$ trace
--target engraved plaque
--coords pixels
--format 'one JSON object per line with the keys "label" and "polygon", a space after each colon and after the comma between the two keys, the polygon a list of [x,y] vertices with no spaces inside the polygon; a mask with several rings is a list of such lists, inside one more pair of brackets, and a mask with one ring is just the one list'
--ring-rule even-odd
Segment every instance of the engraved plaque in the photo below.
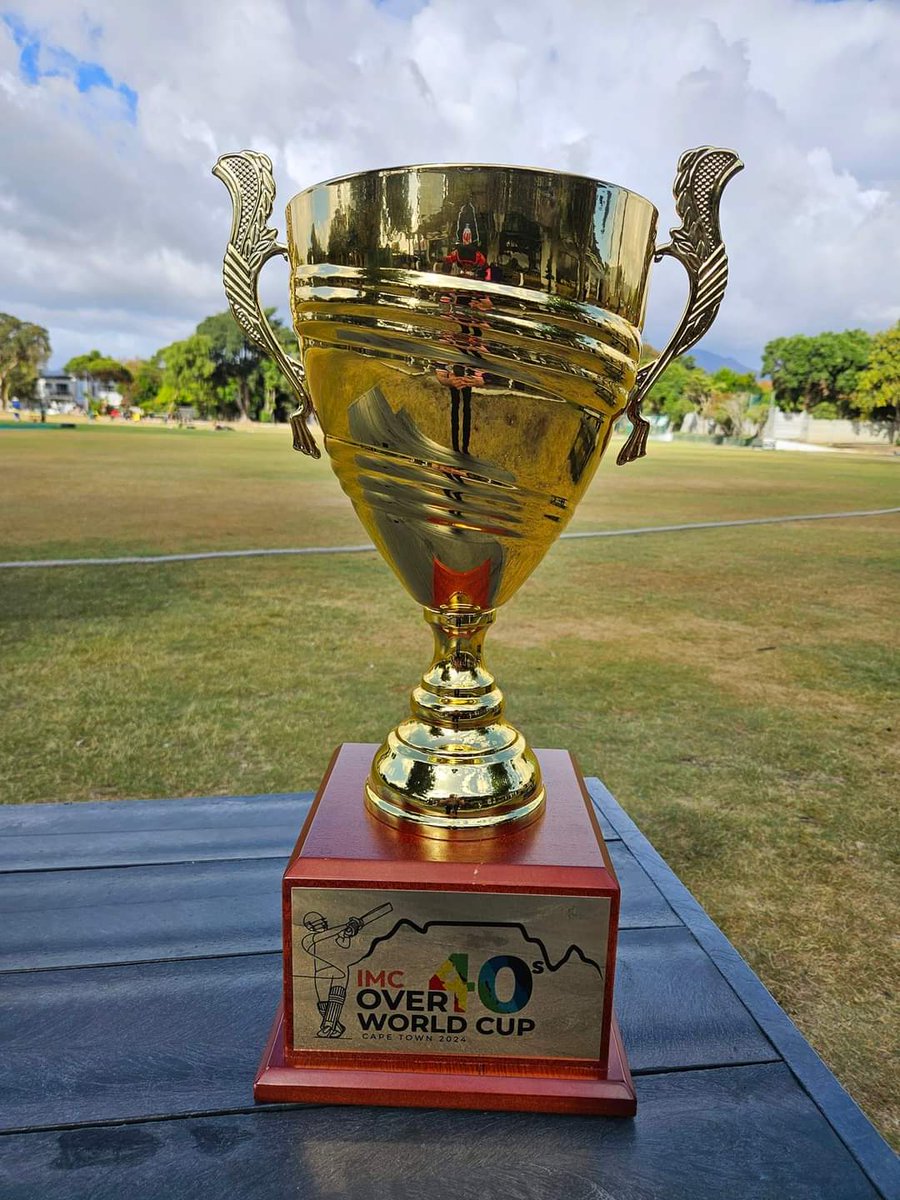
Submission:
{"label": "engraved plaque", "polygon": [[611,902],[604,897],[343,888],[292,888],[293,1049],[444,1055],[533,1056],[597,1060],[600,1050]]}

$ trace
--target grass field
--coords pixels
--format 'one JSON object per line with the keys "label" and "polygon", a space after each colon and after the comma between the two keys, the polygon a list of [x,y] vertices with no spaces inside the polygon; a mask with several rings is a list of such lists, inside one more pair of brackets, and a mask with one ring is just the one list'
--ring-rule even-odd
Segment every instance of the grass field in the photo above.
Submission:
{"label": "grass field", "polygon": [[[750,962],[860,1103],[887,1134],[900,1139],[900,1088],[889,1063],[900,1023],[897,999],[896,762],[898,516],[561,542],[504,612],[488,640],[488,658],[509,698],[509,714],[537,746],[568,746],[588,774],[599,774]],[[4,718],[0,730],[0,800],[12,802],[290,790],[315,787],[333,747],[342,740],[380,740],[427,660],[430,639],[413,606],[375,553],[342,556],[211,561],[169,565],[0,571],[0,646]],[[366,539],[327,467],[291,454],[284,429],[229,433],[104,428],[0,433],[0,560],[75,557],[243,547],[354,544]],[[900,494],[900,462],[882,456],[777,454],[677,445],[652,445],[648,460],[623,470],[605,461],[571,529],[596,529],[895,506]]]}

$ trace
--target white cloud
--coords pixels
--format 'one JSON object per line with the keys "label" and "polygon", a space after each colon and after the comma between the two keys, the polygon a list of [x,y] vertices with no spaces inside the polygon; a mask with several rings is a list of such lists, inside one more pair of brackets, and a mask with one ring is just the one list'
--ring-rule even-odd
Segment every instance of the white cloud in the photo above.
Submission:
{"label": "white cloud", "polygon": [[[359,169],[419,161],[502,161],[569,169],[614,180],[650,196],[661,209],[662,234],[673,221],[670,186],[679,152],[704,142],[735,147],[747,166],[726,191],[722,221],[732,263],[730,292],[706,346],[754,365],[765,340],[785,333],[857,326],[883,328],[900,316],[900,178],[900,7],[888,0],[753,0],[652,0],[624,5],[615,0],[396,0],[379,6],[369,0],[190,0],[123,5],[117,0],[29,0],[18,15],[39,38],[43,65],[61,61],[58,52],[97,66],[139,95],[135,123],[115,86],[79,90],[76,76],[63,72],[30,83],[21,75],[20,48],[0,25],[0,308],[49,325],[58,361],[92,346],[125,355],[150,352],[225,305],[217,274],[229,225],[227,196],[209,172],[218,152],[246,147],[265,149],[275,160],[280,199],[317,180]],[[647,335],[659,344],[677,319],[685,284],[678,267],[667,263],[654,278]]]}

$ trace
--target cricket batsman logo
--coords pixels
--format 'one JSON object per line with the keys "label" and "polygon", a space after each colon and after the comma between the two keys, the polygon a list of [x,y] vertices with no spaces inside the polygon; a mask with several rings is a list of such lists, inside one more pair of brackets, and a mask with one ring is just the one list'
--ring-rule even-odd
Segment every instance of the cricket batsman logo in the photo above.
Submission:
{"label": "cricket batsman logo", "polygon": [[349,969],[369,953],[372,942],[367,938],[357,940],[362,929],[393,911],[392,903],[384,903],[357,917],[353,916],[331,927],[326,917],[314,910],[304,915],[303,924],[309,932],[301,941],[302,949],[313,958],[317,1006],[320,1016],[320,1027],[316,1036],[320,1038],[339,1038],[345,1034],[347,1028],[339,1021],[346,997]]}

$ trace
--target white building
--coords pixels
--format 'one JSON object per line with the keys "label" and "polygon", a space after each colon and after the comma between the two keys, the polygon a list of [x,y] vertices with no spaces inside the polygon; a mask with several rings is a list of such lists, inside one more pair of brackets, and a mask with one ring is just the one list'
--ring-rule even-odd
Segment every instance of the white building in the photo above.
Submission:
{"label": "white building", "polygon": [[61,408],[73,404],[85,410],[92,395],[90,383],[64,372],[45,371],[40,374],[36,384],[36,392],[38,400],[42,407],[57,406]]}

